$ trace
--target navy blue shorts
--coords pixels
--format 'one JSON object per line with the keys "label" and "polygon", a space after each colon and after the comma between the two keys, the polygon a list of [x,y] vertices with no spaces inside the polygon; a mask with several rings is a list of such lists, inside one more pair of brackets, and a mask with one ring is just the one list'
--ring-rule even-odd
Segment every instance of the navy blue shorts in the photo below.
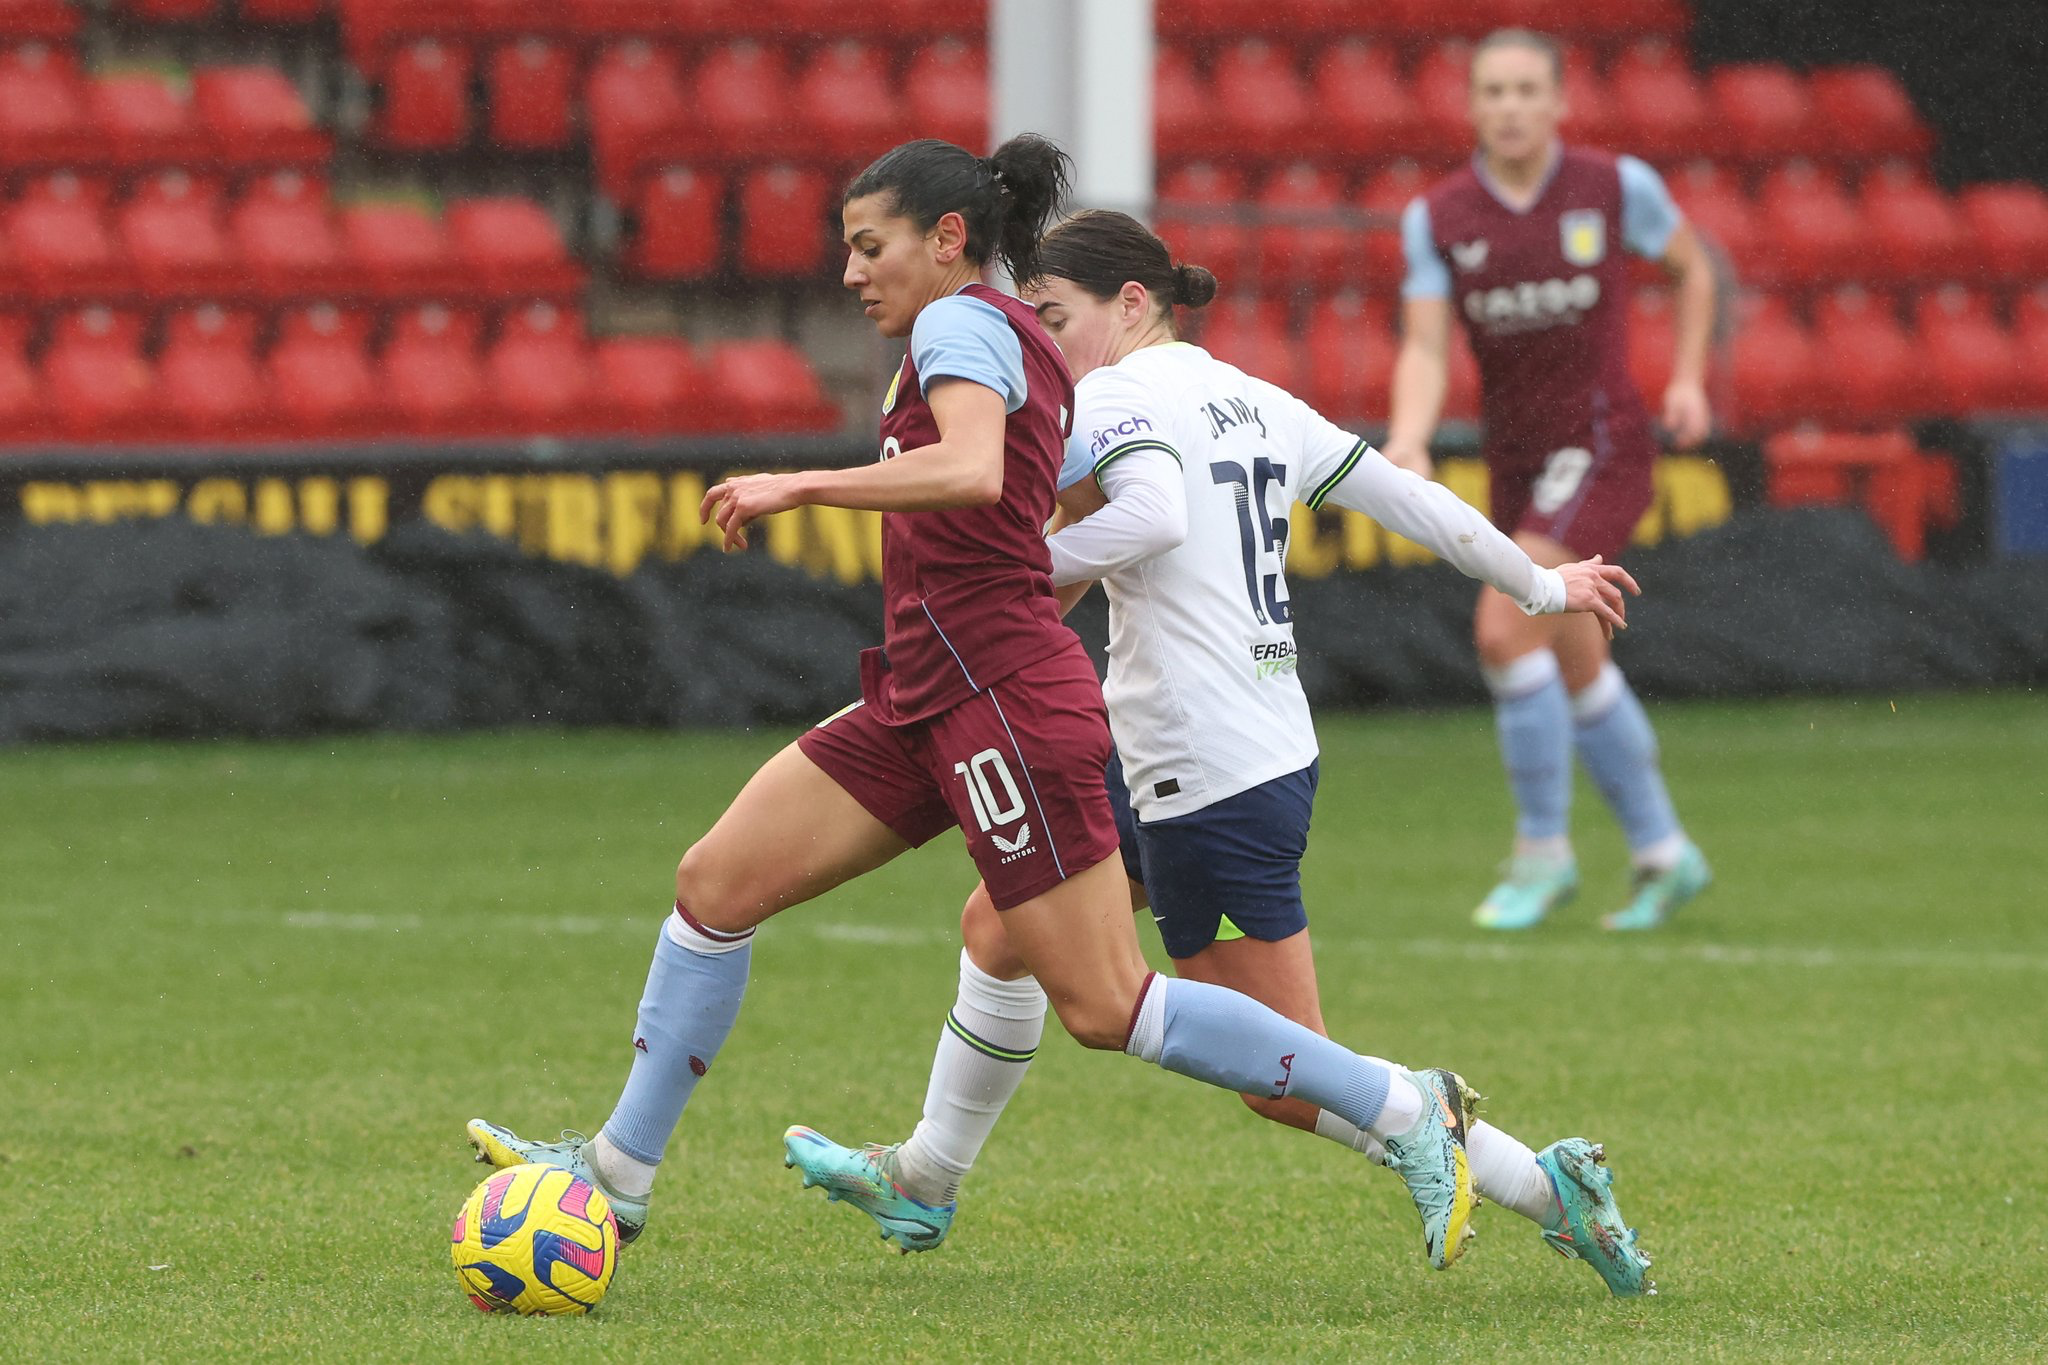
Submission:
{"label": "navy blue shorts", "polygon": [[1128,876],[1144,886],[1169,957],[1188,958],[1221,938],[1245,936],[1265,941],[1280,941],[1308,927],[1298,868],[1305,853],[1320,763],[1272,780],[1187,815],[1146,823],[1136,821],[1119,756],[1112,755],[1105,778]]}

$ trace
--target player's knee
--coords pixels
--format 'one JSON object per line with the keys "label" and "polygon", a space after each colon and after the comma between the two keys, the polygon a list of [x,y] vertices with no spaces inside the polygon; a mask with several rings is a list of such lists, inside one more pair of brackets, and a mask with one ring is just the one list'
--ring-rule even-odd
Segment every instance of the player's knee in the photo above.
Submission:
{"label": "player's knee", "polygon": [[737,894],[737,881],[720,866],[716,851],[701,841],[689,847],[678,865],[676,875],[676,898],[697,921],[710,928],[736,932],[753,926],[743,897]]}
{"label": "player's knee", "polygon": [[982,890],[977,890],[963,910],[961,922],[962,940],[970,958],[980,970],[1000,980],[1014,980],[1027,974],[1027,968],[1010,943],[999,912]]}
{"label": "player's knee", "polygon": [[1054,1010],[1067,1033],[1082,1046],[1097,1050],[1121,1051],[1128,1039],[1136,998],[1124,999],[1105,991],[1099,996],[1087,998],[1053,998]]}
{"label": "player's knee", "polygon": [[1532,651],[1536,644],[1530,639],[1526,621],[1507,619],[1500,613],[1483,607],[1474,618],[1474,641],[1481,663],[1490,669],[1503,669],[1519,657]]}

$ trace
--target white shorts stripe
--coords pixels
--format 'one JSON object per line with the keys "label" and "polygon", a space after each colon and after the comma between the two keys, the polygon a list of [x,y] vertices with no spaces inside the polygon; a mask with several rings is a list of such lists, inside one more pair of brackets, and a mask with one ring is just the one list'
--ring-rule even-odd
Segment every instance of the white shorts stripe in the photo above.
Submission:
{"label": "white shorts stripe", "polygon": [[1028,762],[1023,755],[992,686],[986,694],[993,705],[1010,741],[1020,769],[1025,777],[1026,786],[1036,811],[1039,824],[1044,833],[1047,847],[1052,855],[1058,873],[1063,880],[1068,875],[1059,854],[1050,824],[1045,815]]}

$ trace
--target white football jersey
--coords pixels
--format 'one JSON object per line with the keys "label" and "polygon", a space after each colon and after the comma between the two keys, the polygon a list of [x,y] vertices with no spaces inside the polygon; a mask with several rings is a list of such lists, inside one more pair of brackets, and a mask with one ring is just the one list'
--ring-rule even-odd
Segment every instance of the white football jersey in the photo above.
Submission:
{"label": "white football jersey", "polygon": [[1075,421],[1061,480],[1063,489],[1138,450],[1163,450],[1179,459],[1186,489],[1187,535],[1178,547],[1112,573],[1103,581],[1110,605],[1109,669],[1104,691],[1136,812],[1147,822],[1183,815],[1309,765],[1319,753],[1310,711],[1301,685],[1284,568],[1294,504],[1317,506],[1367,453],[1368,443],[1329,422],[1299,399],[1184,342],[1145,347],[1113,365],[1092,371],[1077,385]]}

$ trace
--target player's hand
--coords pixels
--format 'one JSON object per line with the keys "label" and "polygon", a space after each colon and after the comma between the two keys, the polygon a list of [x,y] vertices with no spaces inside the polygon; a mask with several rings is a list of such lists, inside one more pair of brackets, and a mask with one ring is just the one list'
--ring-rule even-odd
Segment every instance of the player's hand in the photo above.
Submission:
{"label": "player's hand", "polygon": [[1624,588],[1629,594],[1640,595],[1641,589],[1631,575],[1619,565],[1605,563],[1600,555],[1587,560],[1560,566],[1557,570],[1566,585],[1566,612],[1584,612],[1594,615],[1600,622],[1607,638],[1612,639],[1617,629],[1626,629]]}
{"label": "player's hand", "polygon": [[754,520],[804,504],[798,474],[757,474],[728,479],[712,487],[706,494],[700,506],[700,521],[709,523],[714,520],[724,534],[724,549],[729,550],[747,547],[746,527]]}
{"label": "player's hand", "polygon": [[1431,479],[1434,474],[1434,462],[1426,444],[1409,441],[1391,442],[1380,448],[1380,453],[1391,463],[1400,468],[1411,471],[1425,479]]}
{"label": "player's hand", "polygon": [[1692,449],[1707,437],[1711,428],[1711,410],[1704,387],[1699,381],[1673,380],[1666,389],[1663,400],[1662,422],[1676,450]]}

